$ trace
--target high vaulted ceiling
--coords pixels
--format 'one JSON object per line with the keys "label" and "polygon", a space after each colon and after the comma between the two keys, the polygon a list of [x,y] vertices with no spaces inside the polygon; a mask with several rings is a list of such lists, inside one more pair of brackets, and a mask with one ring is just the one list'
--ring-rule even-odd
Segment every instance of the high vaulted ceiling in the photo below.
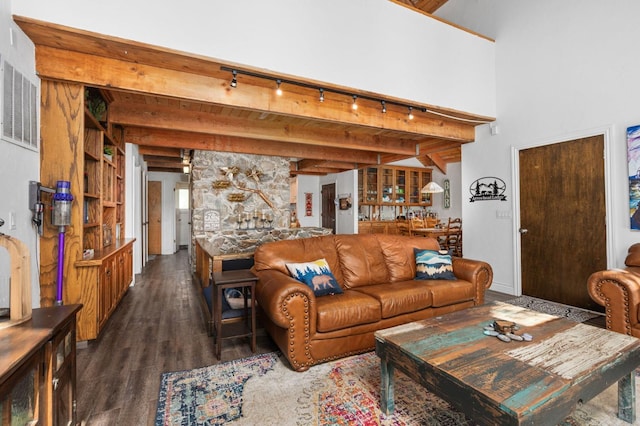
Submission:
{"label": "high vaulted ceiling", "polygon": [[[102,89],[112,101],[109,107],[109,121],[125,128],[125,140],[138,145],[151,170],[182,172],[182,152],[192,150],[208,150],[282,156],[292,159],[292,174],[325,174],[415,157],[426,166],[435,166],[445,172],[447,162],[460,162],[460,146],[475,139],[475,126],[492,121],[493,117],[485,117],[362,91],[284,75],[276,75],[266,71],[85,31],[21,17],[13,18],[36,45],[36,67],[40,78],[76,82]],[[407,1],[403,2],[424,10],[441,5],[443,1]],[[282,79],[285,93],[279,97],[275,92],[276,79]],[[237,88],[231,88],[232,70],[237,70]],[[407,112],[408,105],[414,109],[416,118],[410,121]],[[324,89],[324,102],[319,102],[319,87]],[[352,110],[354,94],[358,99],[358,110]],[[380,113],[383,99],[386,104],[387,113]]]}

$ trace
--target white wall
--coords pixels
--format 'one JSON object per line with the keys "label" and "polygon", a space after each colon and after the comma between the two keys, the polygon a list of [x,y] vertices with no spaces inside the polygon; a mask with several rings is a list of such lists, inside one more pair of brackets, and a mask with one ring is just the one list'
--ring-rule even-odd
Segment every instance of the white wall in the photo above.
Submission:
{"label": "white wall", "polygon": [[125,188],[125,205],[127,206],[125,214],[125,232],[124,236],[128,238],[137,238],[133,245],[133,263],[134,283],[136,274],[142,273],[142,243],[143,239],[142,232],[142,172],[145,167],[144,161],[139,154],[139,150],[137,145],[126,143]]}
{"label": "white wall", "polygon": [[640,66],[640,57],[635,54],[640,34],[637,18],[640,14],[640,2],[629,0],[606,2],[594,0],[541,0],[533,2],[524,0],[497,1],[493,0],[450,0],[438,14],[496,39],[497,111],[499,134],[492,136],[487,125],[477,128],[476,143],[463,145],[462,188],[468,187],[475,179],[485,176],[498,176],[508,184],[507,195],[514,219],[496,219],[496,210],[503,207],[501,202],[470,203],[463,198],[464,244],[465,256],[487,260],[494,268],[494,289],[513,294],[518,290],[519,266],[514,262],[518,243],[516,208],[513,189],[512,150],[547,143],[558,142],[610,129],[610,152],[606,161],[609,173],[611,207],[607,212],[612,225],[608,230],[613,254],[608,260],[610,267],[622,267],[628,245],[640,241],[640,233],[629,230],[628,183],[625,130],[628,126],[640,124],[638,70]]}
{"label": "white wall", "polygon": [[[0,204],[0,218],[5,219],[5,225],[0,228],[0,232],[18,239],[27,245],[29,250],[31,267],[30,273],[31,280],[32,307],[40,307],[40,300],[39,279],[37,266],[39,259],[36,228],[31,225],[31,212],[28,205],[29,181],[39,181],[39,152],[0,139],[0,186],[2,194]],[[0,56],[11,63],[17,70],[33,82],[39,82],[35,72],[35,48],[31,42],[11,20],[12,0],[1,0],[0,5]],[[10,259],[6,250],[0,248],[0,306],[8,307],[10,267]],[[15,229],[10,228],[10,217],[13,213],[15,217]],[[14,45],[11,44],[10,31],[14,32]],[[0,92],[0,104],[2,101],[1,90]],[[0,78],[0,89],[3,83]]]}
{"label": "white wall", "polygon": [[[320,207],[321,202],[320,193],[321,184],[318,176],[304,175],[298,175],[297,195],[296,214],[302,228],[303,227],[317,227],[321,226]],[[305,216],[305,193],[312,193],[312,216]]]}
{"label": "white wall", "polygon": [[162,241],[161,254],[166,255],[175,253],[176,224],[175,209],[175,197],[174,190],[177,182],[188,182],[188,178],[185,174],[177,173],[155,172],[148,172],[148,181],[160,181],[162,184]]}
{"label": "white wall", "polygon": [[[385,0],[271,0],[219,1],[211,2],[188,0],[178,4],[169,0],[156,0],[150,8],[148,2],[134,2],[127,0],[111,0],[107,7],[97,7],[94,3],[83,0],[64,0],[52,2],[37,0],[21,0],[12,6],[15,14],[142,42],[288,74],[365,90],[372,92],[491,116],[495,115],[494,43]],[[170,22],[170,26],[158,24]]]}
{"label": "white wall", "polygon": [[350,194],[352,202],[352,207],[347,210],[340,210],[339,205],[336,205],[336,234],[352,234],[356,232],[357,228],[357,181],[358,175],[357,170],[343,172],[335,175],[336,189],[336,196],[338,199],[343,195]]}

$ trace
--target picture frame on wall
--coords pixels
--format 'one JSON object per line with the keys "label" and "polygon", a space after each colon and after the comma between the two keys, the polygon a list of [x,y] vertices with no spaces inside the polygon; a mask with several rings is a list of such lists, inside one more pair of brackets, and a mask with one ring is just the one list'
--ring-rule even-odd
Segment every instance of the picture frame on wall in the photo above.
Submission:
{"label": "picture frame on wall", "polygon": [[627,149],[628,165],[629,187],[629,202],[630,226],[631,230],[640,230],[640,125],[627,127]]}

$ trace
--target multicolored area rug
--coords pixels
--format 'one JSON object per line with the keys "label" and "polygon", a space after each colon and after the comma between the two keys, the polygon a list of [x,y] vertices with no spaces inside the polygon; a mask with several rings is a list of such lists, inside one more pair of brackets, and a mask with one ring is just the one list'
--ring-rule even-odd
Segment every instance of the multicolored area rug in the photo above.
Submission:
{"label": "multicolored area rug", "polygon": [[520,296],[504,302],[507,303],[523,307],[556,316],[563,317],[576,322],[584,322],[593,318],[600,316],[600,314],[590,311],[537,298],[529,296]]}
{"label": "multicolored area rug", "polygon": [[[380,369],[378,356],[372,352],[312,367],[304,374],[292,371],[278,353],[268,353],[195,370],[163,374],[155,426],[174,425],[218,425],[230,422],[239,425],[385,425],[473,426],[474,422],[452,408],[445,402],[426,390],[397,370],[395,378],[395,412],[389,416],[382,414],[380,408]],[[564,426],[629,425],[617,418],[617,385],[613,385],[603,393],[580,407],[561,424]]]}

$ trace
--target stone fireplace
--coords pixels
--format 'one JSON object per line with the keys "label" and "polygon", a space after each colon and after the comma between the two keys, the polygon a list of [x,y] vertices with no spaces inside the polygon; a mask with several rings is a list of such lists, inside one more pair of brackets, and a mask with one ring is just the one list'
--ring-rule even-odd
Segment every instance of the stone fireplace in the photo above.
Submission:
{"label": "stone fireplace", "polygon": [[242,253],[253,253],[256,247],[266,242],[328,234],[332,231],[321,228],[290,228],[291,208],[290,201],[289,158],[208,151],[195,151],[192,160],[191,191],[192,195],[192,245],[197,241],[211,256]]}

